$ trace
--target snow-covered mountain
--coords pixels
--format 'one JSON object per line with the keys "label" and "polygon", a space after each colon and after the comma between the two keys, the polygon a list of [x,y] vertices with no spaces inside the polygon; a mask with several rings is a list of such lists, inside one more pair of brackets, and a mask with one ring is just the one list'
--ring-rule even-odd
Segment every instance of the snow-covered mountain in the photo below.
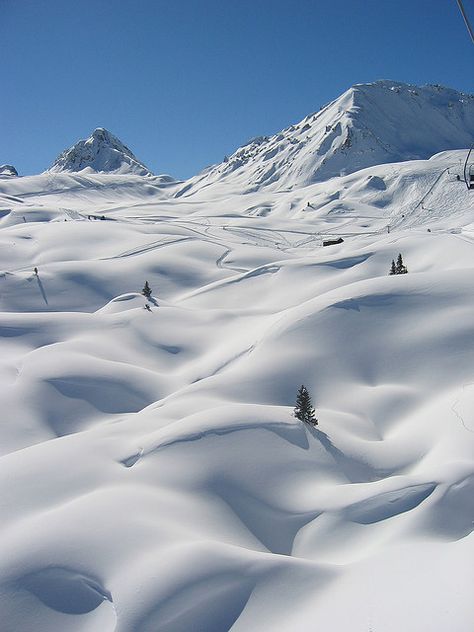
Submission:
{"label": "snow-covered mountain", "polygon": [[7,176],[18,176],[18,173],[15,167],[11,165],[6,164],[0,166],[0,175]]}
{"label": "snow-covered mountain", "polygon": [[[426,159],[380,164],[300,187],[293,171],[280,173],[289,186],[244,187],[243,169],[202,187],[128,173],[58,172],[0,180],[0,632],[307,632],[314,629],[357,632],[471,632],[473,619],[474,493],[474,195],[460,179],[467,151],[446,151]],[[299,385],[309,388],[320,425],[309,428],[292,415]],[[410,273],[389,276],[390,262],[401,253]],[[146,280],[153,291],[149,300],[141,292]],[[344,240],[324,248],[325,240]]]}
{"label": "snow-covered mountain", "polygon": [[334,101],[301,121],[270,137],[257,137],[241,147],[222,163],[208,169],[194,178],[182,189],[182,194],[219,182],[239,183],[243,190],[257,190],[263,187],[282,188],[299,187],[340,175],[351,173],[370,166],[392,162],[428,158],[434,154],[447,149],[458,149],[470,146],[474,138],[474,96],[436,85],[420,87],[389,81],[378,81],[374,83],[355,85]]}
{"label": "snow-covered mountain", "polygon": [[123,144],[120,140],[104,128],[96,128],[88,139],[78,141],[75,145],[61,153],[48,171],[53,173],[70,172],[79,172],[85,170],[92,172],[99,172],[121,174],[151,175],[149,169],[138,160],[128,147]]}

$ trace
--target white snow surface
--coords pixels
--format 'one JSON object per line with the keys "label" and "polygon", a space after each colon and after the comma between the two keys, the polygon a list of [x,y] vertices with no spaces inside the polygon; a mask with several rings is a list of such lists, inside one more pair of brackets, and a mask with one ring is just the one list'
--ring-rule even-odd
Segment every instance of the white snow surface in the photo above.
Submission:
{"label": "white snow surface", "polygon": [[75,145],[61,153],[48,171],[55,173],[68,172],[98,172],[122,174],[151,175],[149,169],[137,159],[135,155],[119,139],[104,128],[96,128],[88,139],[78,141]]}
{"label": "white snow surface", "polygon": [[[383,164],[309,185],[243,191],[239,177],[179,194],[184,185],[165,177],[63,172],[0,180],[0,390],[2,405],[0,455],[0,607],[2,632],[303,632],[322,629],[338,632],[471,632],[473,619],[474,423],[474,194],[459,180],[466,151],[445,151],[429,159]],[[320,425],[308,428],[292,416],[296,392],[303,383],[311,393]],[[410,273],[389,277],[389,263],[401,252]],[[153,291],[147,311],[141,290],[147,279]],[[342,236],[343,243],[323,248],[322,241]]]}

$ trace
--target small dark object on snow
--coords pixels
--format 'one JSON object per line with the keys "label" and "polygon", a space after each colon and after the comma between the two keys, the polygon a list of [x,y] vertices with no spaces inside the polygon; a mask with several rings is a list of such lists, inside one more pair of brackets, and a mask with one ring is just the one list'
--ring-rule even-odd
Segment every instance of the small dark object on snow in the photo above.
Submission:
{"label": "small dark object on snow", "polygon": [[35,275],[38,276],[38,268],[36,267],[35,266],[34,271]]}
{"label": "small dark object on snow", "polygon": [[327,246],[339,244],[343,242],[344,241],[343,238],[340,238],[336,239],[323,241],[323,246]]}
{"label": "small dark object on snow", "polygon": [[144,306],[147,311],[151,312],[151,309],[149,304],[147,303],[146,302],[145,306]]}

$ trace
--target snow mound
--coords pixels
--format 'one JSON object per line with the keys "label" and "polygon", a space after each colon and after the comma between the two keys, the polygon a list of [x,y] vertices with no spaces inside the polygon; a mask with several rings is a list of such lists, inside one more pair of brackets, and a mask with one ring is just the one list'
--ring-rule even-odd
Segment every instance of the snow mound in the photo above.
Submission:
{"label": "snow mound", "polygon": [[124,145],[120,140],[104,128],[96,128],[88,139],[79,141],[74,145],[60,154],[49,170],[53,173],[70,172],[79,172],[87,169],[93,172],[100,172],[121,174],[152,175],[148,168],[136,158],[129,148]]}

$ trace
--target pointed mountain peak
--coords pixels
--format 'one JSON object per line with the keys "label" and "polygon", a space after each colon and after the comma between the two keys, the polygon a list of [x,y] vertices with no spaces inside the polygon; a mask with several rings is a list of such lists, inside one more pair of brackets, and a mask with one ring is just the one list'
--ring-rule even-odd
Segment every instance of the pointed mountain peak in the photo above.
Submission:
{"label": "pointed mountain peak", "polygon": [[118,138],[105,128],[99,127],[94,130],[90,136],[85,142],[90,145],[97,143],[102,143],[110,146],[117,149],[133,157],[133,154]]}
{"label": "pointed mountain peak", "polygon": [[99,127],[92,132],[91,137],[94,138],[108,140],[109,142],[113,142],[117,140],[117,137],[116,137],[107,130],[105,128]]}
{"label": "pointed mountain peak", "polygon": [[104,128],[99,127],[94,130],[88,139],[78,141],[75,145],[60,154],[48,171],[55,172],[78,172],[86,169],[95,172],[142,175],[152,175],[145,165],[139,161],[129,148],[122,143],[117,137]]}

